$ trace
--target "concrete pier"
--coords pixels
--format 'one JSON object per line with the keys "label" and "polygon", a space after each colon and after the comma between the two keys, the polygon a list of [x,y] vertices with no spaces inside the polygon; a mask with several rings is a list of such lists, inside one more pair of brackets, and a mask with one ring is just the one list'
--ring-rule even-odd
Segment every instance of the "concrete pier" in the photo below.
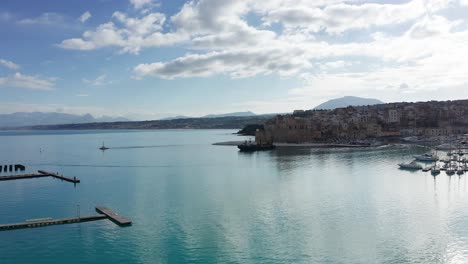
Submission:
{"label": "concrete pier", "polygon": [[108,208],[106,207],[101,206],[97,206],[96,209],[96,210],[98,213],[106,215],[109,219],[115,223],[120,226],[128,226],[132,224],[133,223],[129,220],[119,215]]}
{"label": "concrete pier", "polygon": [[68,177],[54,173],[49,172],[41,170],[39,170],[37,174],[30,174],[14,175],[0,176],[0,181],[14,180],[25,179],[37,178],[46,177],[52,177],[69,182],[74,183],[80,183],[80,180],[75,177],[71,178],[72,177]]}
{"label": "concrete pier", "polygon": [[110,208],[99,206],[95,208],[99,215],[80,217],[69,218],[57,219],[45,218],[34,220],[28,220],[24,222],[19,223],[7,224],[0,224],[0,231],[5,231],[18,229],[33,228],[44,227],[54,225],[59,225],[79,223],[86,222],[108,219],[114,223],[120,226],[129,226],[133,223],[131,221],[121,216],[114,212]]}

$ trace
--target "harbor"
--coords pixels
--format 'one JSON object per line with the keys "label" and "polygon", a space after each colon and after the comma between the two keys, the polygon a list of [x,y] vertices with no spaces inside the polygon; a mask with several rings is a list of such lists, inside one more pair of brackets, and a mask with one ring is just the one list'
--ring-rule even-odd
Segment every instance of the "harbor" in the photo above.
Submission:
{"label": "harbor", "polygon": [[129,226],[133,223],[131,221],[117,214],[107,207],[98,206],[94,209],[100,214],[97,215],[80,217],[64,218],[60,219],[44,218],[27,220],[23,222],[10,224],[0,224],[0,231],[4,231],[20,229],[33,228],[45,227],[55,225],[60,225],[80,223],[86,222],[97,221],[107,219],[119,226],[123,227],[125,226]]}
{"label": "harbor", "polygon": [[[414,160],[408,163],[403,162],[398,164],[399,168],[405,170],[421,170],[424,172],[431,172],[431,174],[435,176],[441,173],[441,171],[445,171],[448,176],[451,176],[455,174],[462,175],[468,172],[468,160],[465,156],[466,152],[461,150],[457,151],[450,150],[445,153],[445,157],[440,158],[435,150],[429,153],[425,153],[421,155],[413,155]],[[426,164],[424,166],[419,163]],[[427,165],[428,162],[431,165]]]}

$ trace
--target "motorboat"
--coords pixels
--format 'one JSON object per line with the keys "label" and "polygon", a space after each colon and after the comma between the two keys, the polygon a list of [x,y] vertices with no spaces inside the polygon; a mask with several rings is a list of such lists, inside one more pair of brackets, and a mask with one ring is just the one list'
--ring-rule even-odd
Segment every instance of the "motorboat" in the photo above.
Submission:
{"label": "motorboat", "polygon": [[238,146],[239,150],[243,152],[264,151],[262,150],[271,150],[276,148],[276,146],[270,143],[264,144],[254,143],[256,142],[250,141],[245,141],[245,142],[239,145]]}
{"label": "motorboat", "polygon": [[398,164],[401,169],[415,170],[419,170],[423,168],[422,166],[415,161],[413,161],[409,163],[400,163]]}
{"label": "motorboat", "polygon": [[424,153],[426,154],[418,155],[414,155],[413,157],[418,161],[427,161],[431,162],[438,161],[439,159],[437,155],[433,153]]}
{"label": "motorboat", "polygon": [[460,175],[464,174],[465,172],[464,168],[461,166],[460,166],[457,171],[457,174]]}
{"label": "motorboat", "polygon": [[103,151],[109,149],[109,148],[104,145],[104,141],[102,145],[99,149]]}

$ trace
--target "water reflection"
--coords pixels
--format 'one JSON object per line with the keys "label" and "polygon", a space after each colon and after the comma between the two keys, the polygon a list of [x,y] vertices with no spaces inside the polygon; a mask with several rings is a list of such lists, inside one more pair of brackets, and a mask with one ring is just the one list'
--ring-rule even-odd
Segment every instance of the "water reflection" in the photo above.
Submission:
{"label": "water reflection", "polygon": [[[132,148],[106,152],[104,156],[96,149],[96,142],[100,142],[104,134],[90,134],[23,136],[19,139],[0,137],[0,144],[9,152],[8,159],[20,159],[35,167],[60,171],[67,175],[77,175],[83,182],[75,187],[52,181],[29,181],[0,183],[0,223],[44,216],[69,216],[75,213],[73,206],[79,203],[84,213],[98,203],[108,205],[134,220],[134,226],[122,230],[111,223],[103,222],[80,225],[0,234],[0,252],[3,259],[26,263],[61,263],[72,258],[75,262],[156,263],[409,263],[433,263],[465,261],[468,232],[468,197],[466,193],[466,176],[451,178],[443,172],[435,178],[428,173],[399,170],[397,164],[425,151],[418,147],[395,146],[380,148],[344,149],[281,148],[271,151],[248,153],[238,152],[235,147],[211,146],[211,142],[237,140],[237,137],[214,131],[186,131],[174,133],[161,131],[149,133],[115,133],[106,135],[106,144],[116,145],[124,139],[127,146],[158,145],[178,145],[161,148]],[[40,156],[37,150],[40,144],[47,150]],[[35,261],[26,256],[46,256]],[[57,249],[58,255],[51,254],[47,248]],[[21,146],[16,151],[12,144]],[[0,157],[5,158],[5,151]]]}

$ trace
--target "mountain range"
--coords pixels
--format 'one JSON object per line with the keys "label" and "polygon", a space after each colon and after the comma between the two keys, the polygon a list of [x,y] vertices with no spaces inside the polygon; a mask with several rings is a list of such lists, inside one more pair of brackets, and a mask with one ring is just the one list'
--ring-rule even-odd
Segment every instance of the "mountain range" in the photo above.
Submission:
{"label": "mountain range", "polygon": [[211,114],[199,117],[194,117],[179,115],[180,116],[169,117],[161,119],[159,120],[172,120],[179,119],[198,118],[211,118],[230,117],[241,117],[256,116],[256,114],[250,111],[247,111],[243,112],[237,112],[221,114]]}
{"label": "mountain range", "polygon": [[[115,127],[112,125],[104,125],[101,123],[116,122],[123,122],[126,124],[120,124],[115,126],[120,127],[124,125],[130,127],[140,127],[136,123],[122,117],[114,117],[104,116],[97,119],[90,114],[78,115],[54,112],[18,112],[10,114],[0,114],[0,128],[6,129],[16,127],[31,127],[38,126],[98,123],[103,127]],[[155,120],[150,123],[143,123],[147,126],[155,128],[179,128],[183,127],[188,128],[212,128],[216,127],[229,128],[239,125],[252,124],[260,124],[276,114],[268,114],[258,115],[250,111],[238,112],[220,114],[211,114],[196,118],[187,116],[178,116],[170,117],[159,120]],[[342,107],[368,105],[382,104],[382,101],[375,99],[363,98],[352,96],[346,96],[341,98],[333,99],[321,104],[314,108],[328,110]],[[84,126],[96,128],[98,124],[90,126]],[[175,121],[173,122],[156,122],[158,121]]]}
{"label": "mountain range", "polygon": [[80,124],[84,123],[107,122],[128,121],[128,119],[120,117],[113,117],[105,116],[98,118],[93,117],[91,114],[78,115],[72,114],[53,112],[15,112],[17,113],[5,114],[0,114],[0,127],[4,128],[13,127],[44,125],[67,124]]}

